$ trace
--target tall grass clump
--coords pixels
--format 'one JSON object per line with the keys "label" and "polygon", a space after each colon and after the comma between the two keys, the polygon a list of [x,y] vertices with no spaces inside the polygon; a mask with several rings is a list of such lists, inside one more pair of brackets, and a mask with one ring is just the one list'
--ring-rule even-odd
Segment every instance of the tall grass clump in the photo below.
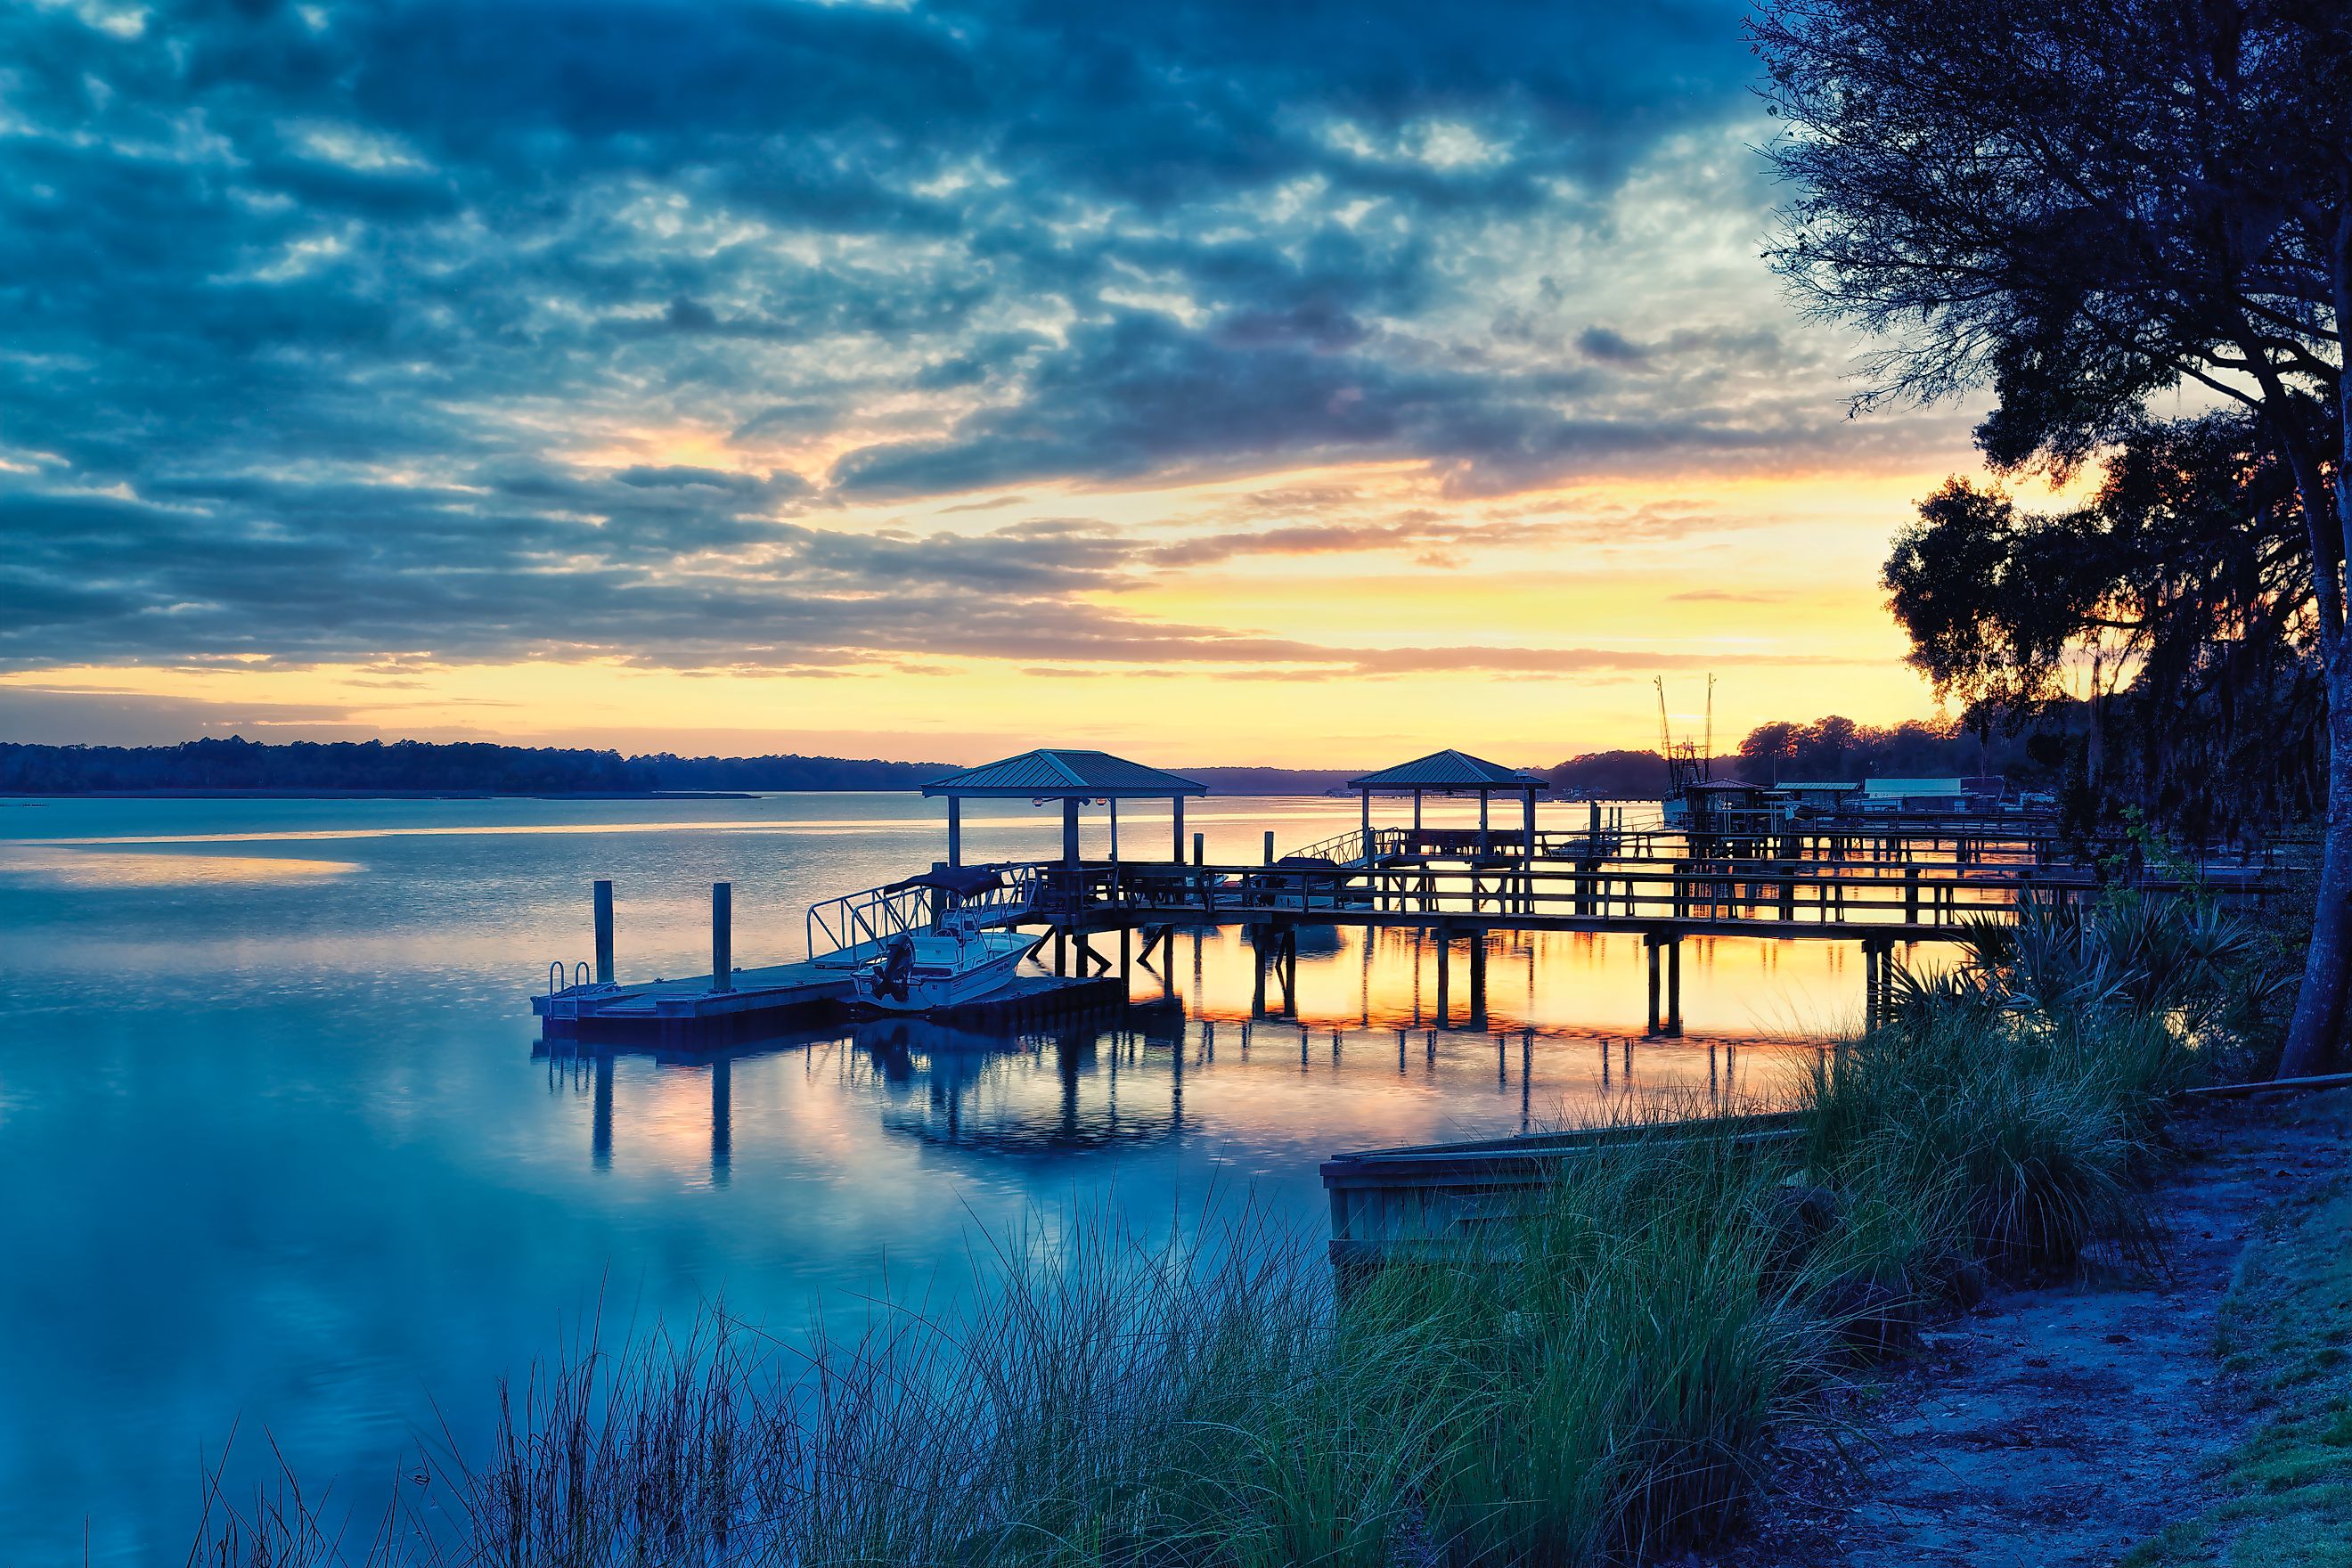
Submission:
{"label": "tall grass clump", "polygon": [[2028,904],[2015,925],[1979,924],[1961,966],[1937,977],[1902,976],[1889,1022],[1820,1063],[1806,1100],[1809,1164],[1841,1189],[1881,1193],[1923,1217],[1944,1216],[1947,1235],[1915,1263],[1922,1279],[1975,1262],[2011,1278],[2074,1268],[2097,1245],[2146,1258],[2157,1239],[2142,1194],[2163,1148],[2165,1110],[2173,1095],[2208,1074],[2237,1037],[2248,987],[2243,974],[2253,943],[2242,924],[2202,900],[2159,899],[2124,889],[2076,912]]}

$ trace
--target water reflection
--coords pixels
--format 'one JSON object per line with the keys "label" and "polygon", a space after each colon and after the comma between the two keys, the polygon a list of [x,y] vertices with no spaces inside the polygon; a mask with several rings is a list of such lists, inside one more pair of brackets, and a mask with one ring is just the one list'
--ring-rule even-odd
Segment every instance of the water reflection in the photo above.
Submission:
{"label": "water reflection", "polygon": [[[830,1077],[845,1099],[866,1104],[884,1132],[966,1161],[1086,1163],[1179,1140],[1244,1141],[1280,1127],[1314,1099],[1342,1093],[1362,1105],[1386,1091],[1454,1106],[1485,1100],[1484,1127],[1525,1131],[1604,1119],[1628,1102],[1671,1095],[1714,1106],[1769,1104],[1785,1097],[1809,1072],[1818,1047],[1727,1037],[1641,1040],[1633,1036],[1426,1024],[1350,1027],[1280,1016],[1190,1019],[1178,1005],[1158,1000],[1054,1027],[993,1032],[898,1016],[702,1051],[562,1041],[538,1043],[552,1090],[589,1099],[587,1161],[600,1172],[613,1168],[616,1114],[625,1141],[633,1105],[619,1064],[635,1061],[653,1069],[647,1111],[665,1120],[666,1153],[677,1154],[676,1078],[684,1073],[708,1079],[708,1174],[716,1186],[729,1182],[733,1154],[734,1085],[739,1066],[797,1058],[811,1077]],[[1399,1120],[1399,1136],[1419,1135],[1427,1115],[1419,1110]]]}

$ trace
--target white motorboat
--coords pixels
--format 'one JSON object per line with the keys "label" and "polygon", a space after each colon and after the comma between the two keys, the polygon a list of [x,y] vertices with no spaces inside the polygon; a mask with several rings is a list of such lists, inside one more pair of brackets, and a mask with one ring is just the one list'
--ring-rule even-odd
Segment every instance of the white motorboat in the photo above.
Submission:
{"label": "white motorboat", "polygon": [[887,940],[880,955],[852,971],[857,999],[869,1005],[891,1012],[921,1013],[969,1002],[992,994],[1009,984],[1020,964],[1045,939],[1002,928],[983,928],[971,910],[950,910],[941,913],[929,930],[900,933]]}

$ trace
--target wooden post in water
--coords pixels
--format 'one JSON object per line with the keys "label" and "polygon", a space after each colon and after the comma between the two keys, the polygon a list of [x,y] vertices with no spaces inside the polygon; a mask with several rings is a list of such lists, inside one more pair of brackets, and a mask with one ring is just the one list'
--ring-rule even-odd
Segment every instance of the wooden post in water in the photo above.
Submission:
{"label": "wooden post in water", "polygon": [[595,880],[593,889],[595,981],[601,984],[612,984],[614,977],[614,937],[613,884],[610,880]]}
{"label": "wooden post in water", "polygon": [[1661,962],[1659,939],[1654,934],[1645,938],[1647,966],[1648,1032],[1654,1037],[1660,1032]]}
{"label": "wooden post in water", "polygon": [[1667,948],[1667,1033],[1677,1037],[1683,1033],[1680,988],[1681,979],[1681,938],[1673,938]]}
{"label": "wooden post in water", "polygon": [[711,990],[716,994],[731,990],[731,882],[714,882],[712,889],[711,911],[712,972]]}

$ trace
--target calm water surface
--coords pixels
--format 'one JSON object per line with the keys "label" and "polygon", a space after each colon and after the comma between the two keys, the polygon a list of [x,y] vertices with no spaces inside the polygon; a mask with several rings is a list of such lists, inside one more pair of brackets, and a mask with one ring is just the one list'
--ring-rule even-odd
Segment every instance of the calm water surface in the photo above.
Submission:
{"label": "calm water surface", "polygon": [[[623,980],[707,971],[709,883],[734,881],[739,963],[801,957],[808,902],[907,875],[944,852],[940,805],[899,795],[790,795],[714,802],[0,801],[0,1563],[99,1562],[181,1561],[193,1536],[202,1469],[237,1423],[227,1479],[251,1480],[274,1438],[311,1484],[373,1498],[425,1427],[478,1431],[496,1377],[525,1367],[602,1304],[606,1323],[682,1319],[722,1293],[730,1310],[789,1330],[824,1294],[958,1289],[977,1232],[1008,1233],[1037,1211],[1098,1203],[1156,1223],[1242,1194],[1307,1227],[1324,1223],[1318,1163],[1335,1150],[1503,1131],[1591,1111],[1632,1086],[1769,1094],[1812,1059],[1811,1041],[1859,1010],[1860,954],[1830,942],[1694,942],[1685,952],[1685,1041],[1622,1047],[1644,1016],[1643,953],[1635,938],[1495,938],[1486,1017],[1469,1021],[1467,965],[1455,954],[1447,1020],[1438,1018],[1435,951],[1408,935],[1308,931],[1301,941],[1297,1023],[1251,1019],[1251,952],[1234,931],[1181,935],[1167,963],[1134,972],[1131,1024],[989,1041],[892,1022],[707,1057],[548,1053],[527,1010],[551,962],[588,957],[588,881],[615,880]],[[1234,798],[1188,810],[1213,860],[1255,861],[1265,828],[1293,847],[1354,826],[1352,802]],[[969,858],[1056,854],[1056,812],[968,803]],[[1168,820],[1146,807],[1121,816],[1129,853],[1164,854]]]}

